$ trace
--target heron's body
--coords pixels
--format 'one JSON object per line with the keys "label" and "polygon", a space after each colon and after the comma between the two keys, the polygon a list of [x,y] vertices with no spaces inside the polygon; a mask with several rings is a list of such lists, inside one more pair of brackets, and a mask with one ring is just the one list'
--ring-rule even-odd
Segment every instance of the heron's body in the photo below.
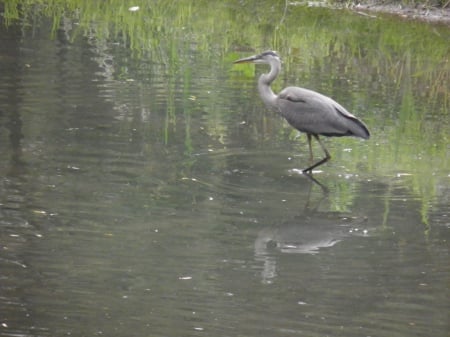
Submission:
{"label": "heron's body", "polygon": [[320,140],[319,135],[330,137],[333,136],[353,136],[367,139],[371,136],[364,123],[331,98],[311,90],[298,87],[288,87],[284,89],[277,95],[271,89],[270,84],[274,81],[281,69],[281,62],[279,57],[274,51],[268,51],[261,54],[238,60],[234,63],[256,63],[269,64],[271,68],[269,74],[262,74],[258,81],[258,89],[261,97],[266,106],[279,114],[287,120],[289,124],[298,130],[307,134],[308,138],[311,160],[312,158],[311,139],[312,135],[316,138],[325,153],[326,157],[318,162],[303,170],[303,173],[312,172],[312,169],[328,161],[331,157],[329,153]]}

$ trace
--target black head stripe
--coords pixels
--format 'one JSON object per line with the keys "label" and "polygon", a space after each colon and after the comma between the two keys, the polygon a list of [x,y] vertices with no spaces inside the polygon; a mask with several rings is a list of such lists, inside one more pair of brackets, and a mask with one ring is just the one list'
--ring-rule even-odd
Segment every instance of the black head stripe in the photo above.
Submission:
{"label": "black head stripe", "polygon": [[274,51],[268,50],[270,51],[266,51],[262,53],[261,52],[261,56],[267,56],[271,55],[269,56],[279,57],[279,55]]}

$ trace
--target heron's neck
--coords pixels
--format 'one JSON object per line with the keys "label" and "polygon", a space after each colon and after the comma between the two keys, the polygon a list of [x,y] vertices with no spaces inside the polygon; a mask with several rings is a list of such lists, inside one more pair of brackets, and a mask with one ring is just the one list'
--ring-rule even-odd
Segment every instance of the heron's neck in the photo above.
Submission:
{"label": "heron's neck", "polygon": [[270,86],[277,76],[279,72],[281,67],[279,63],[272,63],[269,74],[262,74],[258,81],[258,88],[260,96],[267,107],[272,109],[276,109],[276,96],[272,90]]}

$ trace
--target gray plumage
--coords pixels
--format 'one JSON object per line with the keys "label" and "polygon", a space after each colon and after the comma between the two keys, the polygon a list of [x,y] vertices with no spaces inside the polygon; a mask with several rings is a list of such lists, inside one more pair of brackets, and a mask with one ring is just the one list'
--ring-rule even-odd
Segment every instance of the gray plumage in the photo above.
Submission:
{"label": "gray plumage", "polygon": [[311,160],[312,158],[311,138],[314,137],[320,144],[326,157],[303,170],[304,173],[312,172],[314,168],[328,161],[331,157],[329,153],[319,138],[319,135],[330,137],[333,136],[353,136],[367,139],[371,136],[364,123],[331,98],[311,90],[298,87],[288,87],[284,89],[277,95],[272,91],[270,85],[276,79],[281,69],[281,61],[277,53],[273,51],[267,51],[260,54],[237,60],[233,63],[247,63],[266,64],[270,65],[270,72],[266,74],[262,74],[258,81],[258,90],[263,101],[267,107],[284,117],[288,123],[298,130],[307,134]]}

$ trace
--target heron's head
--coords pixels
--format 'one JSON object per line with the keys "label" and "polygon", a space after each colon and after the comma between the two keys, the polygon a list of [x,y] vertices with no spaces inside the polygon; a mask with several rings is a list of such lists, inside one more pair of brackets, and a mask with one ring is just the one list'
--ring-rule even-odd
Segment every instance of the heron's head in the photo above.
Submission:
{"label": "heron's head", "polygon": [[244,63],[267,64],[270,64],[275,61],[280,62],[281,62],[279,55],[274,51],[265,51],[263,53],[240,59],[234,62],[235,64]]}

